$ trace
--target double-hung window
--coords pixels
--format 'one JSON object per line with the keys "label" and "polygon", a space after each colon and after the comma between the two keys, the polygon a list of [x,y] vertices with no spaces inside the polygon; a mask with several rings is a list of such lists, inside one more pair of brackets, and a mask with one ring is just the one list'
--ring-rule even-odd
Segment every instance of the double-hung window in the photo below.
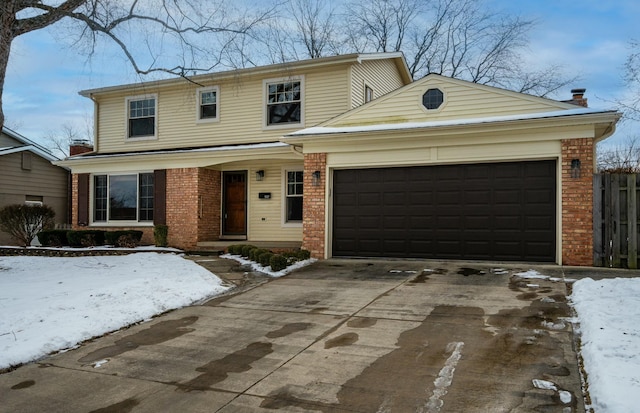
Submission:
{"label": "double-hung window", "polygon": [[197,122],[210,122],[217,121],[219,117],[219,87],[205,87],[197,90]]}
{"label": "double-hung window", "polygon": [[120,221],[153,222],[154,184],[154,173],[141,173],[137,174],[107,175],[93,175],[93,222],[115,222]]}
{"label": "double-hung window", "polygon": [[278,126],[303,123],[303,83],[302,79],[294,79],[296,80],[276,81],[265,81],[266,91],[266,126]]}
{"label": "double-hung window", "polygon": [[286,171],[286,188],[285,223],[301,223],[303,218],[303,171]]}
{"label": "double-hung window", "polygon": [[127,110],[127,138],[154,138],[156,135],[157,99],[155,95],[130,97],[126,98]]}

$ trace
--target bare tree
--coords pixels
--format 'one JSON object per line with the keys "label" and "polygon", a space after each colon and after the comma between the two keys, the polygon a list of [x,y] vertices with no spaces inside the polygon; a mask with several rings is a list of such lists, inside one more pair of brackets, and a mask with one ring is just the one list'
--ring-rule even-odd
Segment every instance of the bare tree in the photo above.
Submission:
{"label": "bare tree", "polygon": [[63,124],[58,131],[49,131],[43,138],[46,147],[56,156],[60,158],[66,158],[69,154],[69,148],[74,143],[80,141],[91,143],[93,134],[91,124],[87,122],[86,130],[82,131],[73,125],[69,124]]}
{"label": "bare tree", "polygon": [[335,40],[333,32],[334,32],[335,11],[328,5],[325,0],[290,0],[290,5],[295,22],[298,29],[295,36],[297,41],[305,47],[308,57],[313,58],[323,57],[328,49],[333,48]]}
{"label": "bare tree", "polygon": [[497,86],[528,93],[545,96],[573,82],[576,78],[565,78],[558,66],[550,67],[535,71],[524,69],[522,55],[528,42],[528,34],[534,25],[533,21],[488,11],[482,0],[352,0],[345,9],[349,44],[358,51],[404,51],[411,73],[416,79],[432,72],[473,82]]}
{"label": "bare tree", "polygon": [[210,70],[221,63],[227,46],[237,38],[246,35],[252,28],[269,17],[272,10],[259,11],[252,14],[235,9],[221,0],[149,0],[144,2],[137,0],[3,0],[0,4],[0,128],[4,122],[2,107],[2,92],[12,43],[18,36],[47,27],[62,21],[73,22],[79,29],[77,44],[87,46],[89,55],[94,53],[100,41],[107,40],[116,45],[139,74],[159,72],[183,76],[197,72]]}
{"label": "bare tree", "polygon": [[600,173],[640,173],[640,136],[628,137],[624,143],[616,146],[601,146],[598,148],[597,161],[597,168]]}
{"label": "bare tree", "polygon": [[630,41],[630,53],[625,63],[625,80],[630,90],[630,92],[625,99],[621,99],[617,102],[625,111],[625,117],[633,120],[640,121],[640,41],[635,39]]}

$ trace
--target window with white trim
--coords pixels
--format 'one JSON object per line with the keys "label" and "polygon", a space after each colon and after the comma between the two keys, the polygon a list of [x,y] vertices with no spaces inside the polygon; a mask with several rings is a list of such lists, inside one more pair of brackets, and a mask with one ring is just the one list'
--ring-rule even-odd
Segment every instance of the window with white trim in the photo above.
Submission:
{"label": "window with white trim", "polygon": [[127,138],[152,138],[156,136],[157,104],[157,98],[154,94],[147,96],[130,97],[126,98],[127,108]]}
{"label": "window with white trim", "polygon": [[286,184],[285,194],[286,200],[285,209],[285,223],[301,223],[303,218],[303,171],[299,170],[297,171],[286,171]]}
{"label": "window with white trim", "polygon": [[201,88],[197,90],[197,105],[198,121],[205,122],[217,121],[219,116],[219,87],[207,87],[205,88]]}
{"label": "window with white trim", "polygon": [[367,85],[365,85],[364,99],[365,103],[367,103],[373,100],[373,89]]}
{"label": "window with white trim", "polygon": [[302,124],[303,108],[303,83],[300,78],[299,80],[293,80],[266,82],[266,126],[272,126],[298,124]]}
{"label": "window with white trim", "polygon": [[154,173],[139,173],[137,174],[105,175],[94,175],[93,180],[93,222],[117,222],[121,221],[148,222],[153,222],[154,182]]}

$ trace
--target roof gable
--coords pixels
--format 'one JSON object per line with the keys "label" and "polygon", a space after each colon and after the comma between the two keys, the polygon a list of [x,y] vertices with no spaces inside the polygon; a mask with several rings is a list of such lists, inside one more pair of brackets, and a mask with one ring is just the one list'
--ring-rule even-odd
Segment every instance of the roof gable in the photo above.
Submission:
{"label": "roof gable", "polygon": [[[474,119],[501,116],[531,114],[576,109],[575,105],[529,95],[434,74],[430,74],[425,77],[380,98],[321,124],[321,126],[352,126],[376,124],[451,121],[466,119]],[[436,109],[426,109],[423,104],[423,96],[429,89],[439,89],[443,95],[443,103]]]}
{"label": "roof gable", "polygon": [[4,155],[26,150],[44,158],[49,161],[56,161],[60,159],[53,155],[49,150],[29,139],[6,127],[3,127],[1,131],[3,140],[0,142],[4,142],[0,151],[0,155]]}

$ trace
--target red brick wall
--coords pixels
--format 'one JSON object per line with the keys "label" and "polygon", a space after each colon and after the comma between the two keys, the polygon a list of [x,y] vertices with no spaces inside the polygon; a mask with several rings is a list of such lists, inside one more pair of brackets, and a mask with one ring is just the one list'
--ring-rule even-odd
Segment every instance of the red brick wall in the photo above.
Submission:
{"label": "red brick wall", "polygon": [[175,247],[185,249],[194,249],[197,243],[198,231],[198,188],[199,184],[198,175],[198,168],[176,168],[178,169],[167,169],[166,198],[166,221],[169,228],[168,235],[168,244]]}
{"label": "red brick wall", "polygon": [[[304,188],[303,211],[303,237],[302,248],[311,252],[311,256],[315,258],[325,258],[325,202],[326,170],[326,153],[304,154]],[[320,171],[320,178],[319,185],[313,186],[313,172]]]}
{"label": "red brick wall", "polygon": [[[593,184],[594,162],[594,145],[592,139],[585,138],[562,140],[562,265],[593,266]],[[573,159],[580,159],[580,178],[572,177],[571,164]]]}
{"label": "red brick wall", "polygon": [[199,172],[199,183],[198,187],[199,199],[198,241],[210,241],[219,239],[220,234],[221,216],[221,172],[219,171],[201,168]]}
{"label": "red brick wall", "polygon": [[72,174],[71,181],[71,224],[73,229],[77,229],[81,228],[77,225],[78,219],[78,174]]}

